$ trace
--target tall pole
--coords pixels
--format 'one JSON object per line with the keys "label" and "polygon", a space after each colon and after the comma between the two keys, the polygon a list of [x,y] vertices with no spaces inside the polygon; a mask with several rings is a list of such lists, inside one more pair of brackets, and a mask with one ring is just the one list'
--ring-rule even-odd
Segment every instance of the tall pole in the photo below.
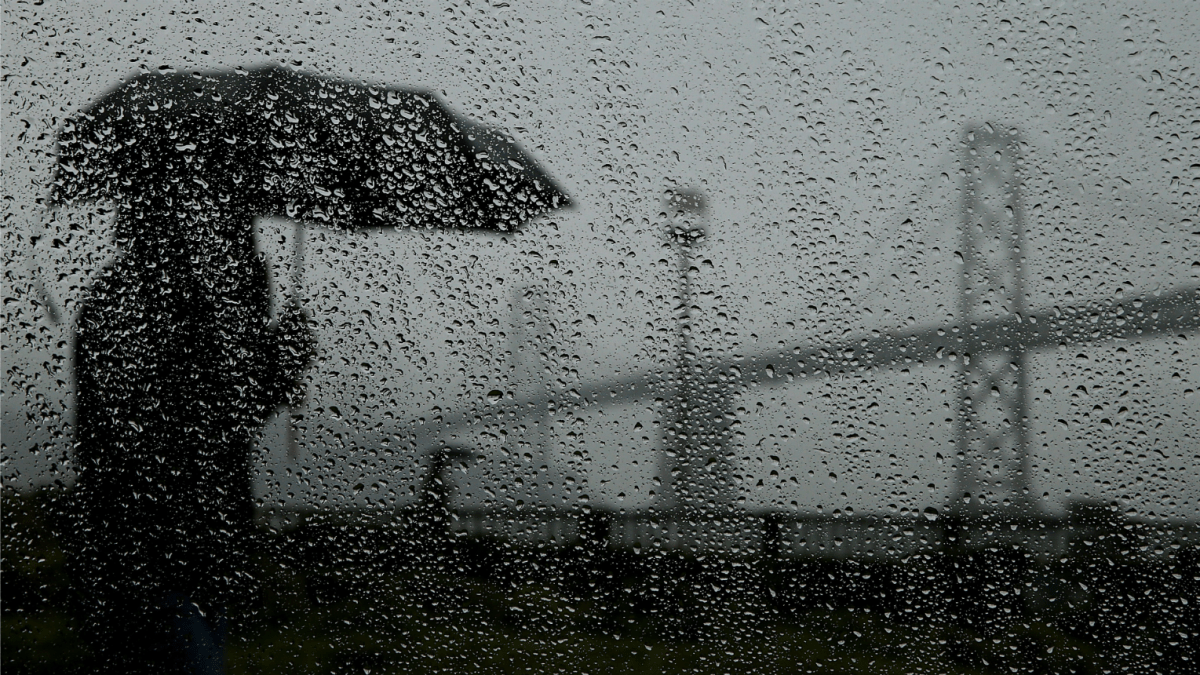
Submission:
{"label": "tall pole", "polygon": [[676,389],[666,422],[668,451],[674,456],[668,458],[676,503],[687,508],[702,508],[714,506],[726,500],[722,420],[727,391],[710,388],[699,377],[703,370],[694,344],[692,278],[698,271],[693,263],[696,250],[705,243],[707,232],[707,206],[704,194],[696,190],[674,190],[666,196],[664,206],[667,216],[666,224],[668,241],[676,253],[678,302],[675,312],[677,331],[675,367]]}
{"label": "tall pole", "polygon": [[[301,307],[301,288],[303,277],[303,273],[305,238],[305,226],[299,221],[294,222],[294,243],[292,251],[291,276],[291,291],[292,301],[297,307]],[[298,427],[303,418],[303,410],[306,399],[287,411],[286,441],[289,460],[294,463],[299,458],[299,436]]]}
{"label": "tall pole", "polygon": [[1021,193],[1020,138],[1015,131],[988,125],[967,128],[962,145],[962,230],[960,254],[962,258],[958,326],[969,342],[985,353],[965,354],[960,362],[962,404],[957,422],[957,489],[955,509],[964,515],[983,512],[1010,512],[1030,505],[1029,490],[1027,363],[1024,346],[1005,336],[982,337],[973,333],[982,321],[1026,315],[1023,284],[1025,227]]}
{"label": "tall pole", "polygon": [[536,436],[537,456],[533,458],[533,464],[529,469],[533,474],[530,480],[538,485],[537,492],[529,494],[533,505],[547,505],[551,503],[551,495],[546,486],[546,476],[537,476],[541,466],[549,466],[554,438],[552,434],[553,414],[551,407],[553,396],[552,384],[539,357],[548,351],[549,339],[550,306],[548,294],[545,289],[534,286],[516,288],[513,293],[514,321],[515,326],[513,350],[514,358],[514,375],[519,387],[528,387],[530,399],[538,401],[536,421]]}

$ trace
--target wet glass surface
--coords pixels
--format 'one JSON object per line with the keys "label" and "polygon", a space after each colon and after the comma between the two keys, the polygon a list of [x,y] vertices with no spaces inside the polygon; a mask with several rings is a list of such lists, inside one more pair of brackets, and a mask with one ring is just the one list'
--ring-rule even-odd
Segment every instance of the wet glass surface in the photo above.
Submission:
{"label": "wet glass surface", "polygon": [[333,5],[7,4],[4,18],[3,667],[14,672],[742,672],[1167,673],[1194,670],[1200,571],[1200,434],[1195,393],[1200,361],[1200,83],[1194,3],[900,4],[871,1],[804,5],[581,2]]}

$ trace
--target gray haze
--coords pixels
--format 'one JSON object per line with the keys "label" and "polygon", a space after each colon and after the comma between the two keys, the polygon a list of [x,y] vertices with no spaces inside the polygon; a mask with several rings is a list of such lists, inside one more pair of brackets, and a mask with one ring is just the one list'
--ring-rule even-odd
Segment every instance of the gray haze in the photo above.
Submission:
{"label": "gray haze", "polygon": [[[51,181],[55,131],[62,120],[130,75],[164,66],[201,71],[274,61],[321,74],[437,90],[454,109],[512,133],[561,183],[578,207],[544,217],[515,235],[398,231],[347,234],[309,229],[300,294],[318,322],[319,349],[298,456],[289,459],[281,421],[265,430],[258,485],[265,504],[339,506],[406,502],[420,475],[421,455],[442,439],[483,455],[455,477],[457,499],[468,505],[504,505],[508,498],[640,509],[665,501],[660,409],[652,399],[573,408],[571,392],[587,383],[672,372],[676,344],[674,255],[664,237],[663,192],[678,186],[706,194],[710,237],[695,259],[693,340],[698,354],[728,360],[891,331],[956,324],[963,129],[989,121],[1022,137],[1026,306],[1033,311],[1193,287],[1200,281],[1200,85],[1196,2],[1057,3],[1039,10],[935,2],[721,3],[458,3],[265,4],[164,3],[5,5],[4,52],[4,481],[18,489],[70,478],[70,322],[90,276],[113,254],[103,206],[46,214],[39,205]],[[942,360],[858,373],[797,379],[792,387],[745,390],[736,401],[735,468],[745,509],[942,509],[952,497],[956,371]],[[1200,516],[1200,439],[1196,410],[1200,336],[1190,333],[1050,350],[1030,358],[1032,490],[1048,513],[1075,499],[1123,499],[1133,508],[1173,517]],[[281,297],[290,293],[292,223],[265,219],[259,226]],[[555,392],[555,411],[530,410],[514,420],[475,419],[495,390],[508,402]],[[62,323],[48,319],[46,300],[60,309]]]}

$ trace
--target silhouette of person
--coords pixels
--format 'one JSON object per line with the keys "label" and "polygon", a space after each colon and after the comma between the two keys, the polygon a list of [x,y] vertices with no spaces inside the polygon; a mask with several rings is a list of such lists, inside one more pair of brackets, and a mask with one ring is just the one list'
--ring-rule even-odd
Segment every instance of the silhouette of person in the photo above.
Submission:
{"label": "silhouette of person", "polygon": [[254,436],[277,406],[302,399],[298,379],[314,350],[302,312],[292,306],[271,326],[266,268],[254,249],[252,218],[275,213],[341,230],[383,226],[509,229],[570,202],[544,171],[507,137],[449,110],[432,94],[398,89],[380,90],[269,65],[248,70],[138,75],[121,84],[62,125],[51,204],[116,201],[119,257],[97,280],[82,310],[75,349],[78,483],[69,508],[75,534],[70,559],[99,666],[115,672],[220,671],[221,609],[245,594],[252,511],[248,456]]}
{"label": "silhouette of person", "polygon": [[267,269],[254,243],[253,205],[241,199],[212,200],[196,210],[188,201],[163,197],[119,206],[116,237],[122,252],[98,277],[82,309],[74,351],[77,380],[77,460],[79,476],[69,517],[75,526],[70,561],[82,605],[84,628],[97,660],[98,672],[222,672],[223,612],[235,598],[253,590],[248,566],[253,512],[250,465],[252,442],[269,415],[281,405],[298,403],[304,395],[299,378],[313,354],[314,342],[302,311],[292,303],[272,326]]}

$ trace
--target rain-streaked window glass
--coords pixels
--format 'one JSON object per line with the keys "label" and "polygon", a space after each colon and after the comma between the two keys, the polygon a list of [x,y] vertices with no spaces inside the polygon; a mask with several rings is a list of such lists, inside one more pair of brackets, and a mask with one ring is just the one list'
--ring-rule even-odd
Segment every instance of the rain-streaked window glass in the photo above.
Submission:
{"label": "rain-streaked window glass", "polygon": [[361,2],[328,3],[6,2],[3,18],[3,670],[14,673],[415,673],[436,672],[1195,673],[1200,616],[1200,19],[1195,2],[645,2]]}

